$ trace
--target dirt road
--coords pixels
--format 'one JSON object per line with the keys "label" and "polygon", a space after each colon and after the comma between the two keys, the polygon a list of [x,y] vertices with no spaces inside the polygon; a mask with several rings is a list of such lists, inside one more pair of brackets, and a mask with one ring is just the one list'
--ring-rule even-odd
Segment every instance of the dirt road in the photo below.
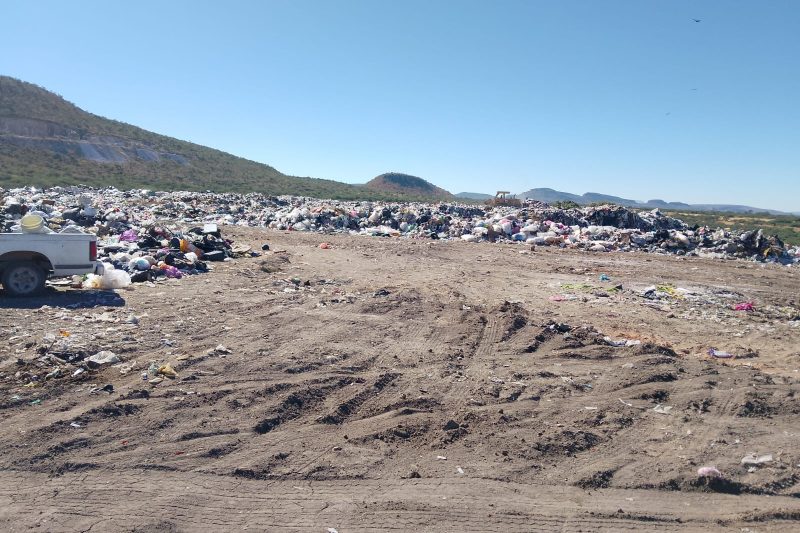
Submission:
{"label": "dirt road", "polygon": [[[316,235],[226,227],[225,236],[255,246],[272,245],[267,256],[219,264],[213,273],[108,293],[54,289],[34,301],[0,298],[0,529],[11,531],[170,531],[223,530],[288,531],[619,531],[796,531],[800,526],[800,384],[800,302],[798,269],[744,262],[634,254],[586,254],[517,246]],[[78,363],[62,365],[59,375],[45,378],[57,366],[54,358],[78,358],[104,350],[115,352],[123,362],[73,375]],[[176,379],[157,377],[153,370],[168,362],[177,371]],[[730,360],[709,357],[711,347],[738,355]],[[700,467],[716,467],[721,477],[698,477]],[[734,303],[754,301],[754,312],[733,311]],[[648,286],[661,286],[647,298],[641,295]]]}

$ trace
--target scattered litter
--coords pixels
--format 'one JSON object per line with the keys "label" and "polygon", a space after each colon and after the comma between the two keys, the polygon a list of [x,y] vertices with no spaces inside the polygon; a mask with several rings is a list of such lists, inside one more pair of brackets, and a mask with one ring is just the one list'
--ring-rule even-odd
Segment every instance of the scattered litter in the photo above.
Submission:
{"label": "scattered litter", "polygon": [[713,348],[711,348],[708,352],[709,355],[716,358],[733,358],[736,357],[732,354],[728,352],[717,350]]}
{"label": "scattered litter", "polygon": [[624,339],[614,340],[607,336],[602,339],[607,343],[612,346],[619,347],[626,347],[640,345],[642,340],[634,339]]}
{"label": "scattered litter", "polygon": [[70,425],[71,427],[76,428],[82,428],[81,424],[80,424],[76,422],[71,422]]}
{"label": "scattered litter", "polygon": [[761,455],[759,456],[755,454],[748,454],[741,459],[741,465],[760,465],[768,463],[773,461],[773,455],[771,454]]}
{"label": "scattered litter", "polygon": [[698,476],[703,477],[708,477],[721,478],[722,474],[716,467],[711,466],[709,467],[702,467],[697,470]]}
{"label": "scattered litter", "polygon": [[178,374],[171,365],[168,363],[160,366],[157,370],[157,374],[164,376],[171,379],[175,379]]}
{"label": "scattered litter", "polygon": [[88,274],[83,284],[83,288],[90,289],[100,289],[104,290],[121,289],[128,287],[131,283],[131,277],[127,272],[120,270],[116,270],[114,266],[104,262],[104,271],[103,275],[99,276],[95,274]]}
{"label": "scattered litter", "polygon": [[734,310],[739,311],[744,311],[751,312],[755,310],[754,305],[752,302],[745,302],[734,305]]}
{"label": "scattered litter", "polygon": [[667,406],[659,404],[658,404],[653,408],[653,412],[654,411],[661,414],[669,414],[670,412],[673,408],[672,406]]}
{"label": "scattered litter", "polygon": [[210,349],[206,352],[209,355],[218,355],[222,357],[234,353],[224,345],[220,344],[214,348]]}
{"label": "scattered litter", "polygon": [[637,409],[647,409],[647,407],[636,406],[631,403],[619,398],[618,400],[625,406]]}
{"label": "scattered litter", "polygon": [[110,351],[102,351],[87,358],[87,361],[90,365],[99,366],[118,363],[122,360],[116,354]]}
{"label": "scattered litter", "polygon": [[675,286],[668,284],[663,284],[661,285],[656,285],[650,286],[644,289],[641,294],[642,297],[652,300],[679,299],[683,299],[687,293],[691,293],[687,289],[677,288]]}
{"label": "scattered litter", "polygon": [[554,295],[549,297],[548,300],[554,302],[558,302],[576,300],[577,296],[573,295],[569,295],[562,294],[558,295]]}
{"label": "scattered litter", "polygon": [[567,290],[582,292],[591,292],[599,288],[585,283],[564,283],[560,285],[562,289]]}
{"label": "scattered litter", "polygon": [[611,278],[607,275],[603,273],[604,274],[600,274],[599,279],[599,281],[603,282],[607,282],[611,281]]}

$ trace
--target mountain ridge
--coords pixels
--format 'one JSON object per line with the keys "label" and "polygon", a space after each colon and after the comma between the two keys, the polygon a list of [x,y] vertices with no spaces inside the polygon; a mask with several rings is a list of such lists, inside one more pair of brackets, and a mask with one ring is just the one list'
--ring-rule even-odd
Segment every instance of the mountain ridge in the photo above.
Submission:
{"label": "mountain ridge", "polygon": [[662,209],[678,210],[682,209],[698,211],[716,211],[736,213],[748,213],[752,212],[767,213],[774,215],[787,215],[798,214],[771,209],[734,204],[690,204],[682,202],[668,202],[659,199],[649,200],[645,202],[605,194],[589,192],[579,195],[548,188],[534,188],[516,195],[519,198],[536,200],[551,203],[566,201],[572,201],[581,205],[586,205],[594,203],[611,203],[628,207],[647,209],[657,208]]}
{"label": "mountain ridge", "polygon": [[291,176],[281,173],[273,167],[212,148],[162,135],[122,122],[92,114],[69,102],[59,95],[37,85],[7,76],[0,76],[0,186],[43,186],[64,185],[115,186],[122,189],[141,188],[226,192],[261,192],[266,194],[308,196],[321,198],[367,200],[410,200],[400,191],[387,191],[325,179]]}

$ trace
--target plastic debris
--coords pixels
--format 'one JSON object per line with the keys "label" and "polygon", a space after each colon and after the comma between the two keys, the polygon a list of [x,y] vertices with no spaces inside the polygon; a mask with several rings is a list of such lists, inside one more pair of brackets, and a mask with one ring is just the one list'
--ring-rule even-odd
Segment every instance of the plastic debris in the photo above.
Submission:
{"label": "plastic debris", "polygon": [[122,360],[116,354],[110,351],[101,351],[87,358],[87,362],[96,366],[119,363]]}
{"label": "plastic debris", "polygon": [[619,347],[634,346],[641,344],[641,340],[635,339],[623,339],[615,340],[607,336],[602,339],[611,346]]}
{"label": "plastic debris", "polygon": [[175,379],[178,374],[171,365],[168,363],[158,367],[157,374],[164,376],[171,379]]}
{"label": "plastic debris", "polygon": [[717,350],[713,348],[711,348],[708,352],[709,355],[716,358],[720,358],[724,359],[729,358],[734,358],[735,356],[729,352]]}
{"label": "plastic debris", "polygon": [[673,408],[672,406],[667,406],[659,404],[657,404],[653,409],[656,413],[665,414],[669,414],[670,412]]}
{"label": "plastic debris", "polygon": [[103,275],[99,276],[94,274],[88,274],[83,284],[83,288],[108,290],[115,289],[122,289],[128,287],[131,283],[131,276],[127,273],[123,271],[115,269],[113,265],[108,264],[104,264],[105,271]]}
{"label": "plastic debris", "polygon": [[752,302],[745,302],[734,305],[734,310],[737,311],[744,311],[751,312],[755,310],[754,305]]}
{"label": "plastic debris", "polygon": [[549,301],[554,302],[559,302],[575,300],[577,299],[577,296],[573,295],[564,294],[561,294],[557,295],[553,295],[549,297],[548,298]]}
{"label": "plastic debris", "polygon": [[741,459],[741,465],[754,465],[756,466],[768,463],[773,461],[773,455],[771,454],[760,455],[752,454],[748,454]]}
{"label": "plastic debris", "polygon": [[232,350],[221,344],[210,350],[209,349],[207,353],[210,355],[219,355],[222,357],[233,353]]}
{"label": "plastic debris", "polygon": [[722,473],[715,467],[711,466],[709,467],[702,467],[697,470],[697,475],[701,477],[705,477],[722,478]]}

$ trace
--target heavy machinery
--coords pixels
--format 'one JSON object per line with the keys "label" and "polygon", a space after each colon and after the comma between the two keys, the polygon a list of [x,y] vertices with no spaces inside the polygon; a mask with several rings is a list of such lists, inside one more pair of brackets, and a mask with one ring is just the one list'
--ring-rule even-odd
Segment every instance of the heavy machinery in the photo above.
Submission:
{"label": "heavy machinery", "polygon": [[513,197],[509,191],[497,191],[495,197],[488,200],[486,202],[487,205],[495,207],[496,206],[522,207],[522,201],[514,197]]}

